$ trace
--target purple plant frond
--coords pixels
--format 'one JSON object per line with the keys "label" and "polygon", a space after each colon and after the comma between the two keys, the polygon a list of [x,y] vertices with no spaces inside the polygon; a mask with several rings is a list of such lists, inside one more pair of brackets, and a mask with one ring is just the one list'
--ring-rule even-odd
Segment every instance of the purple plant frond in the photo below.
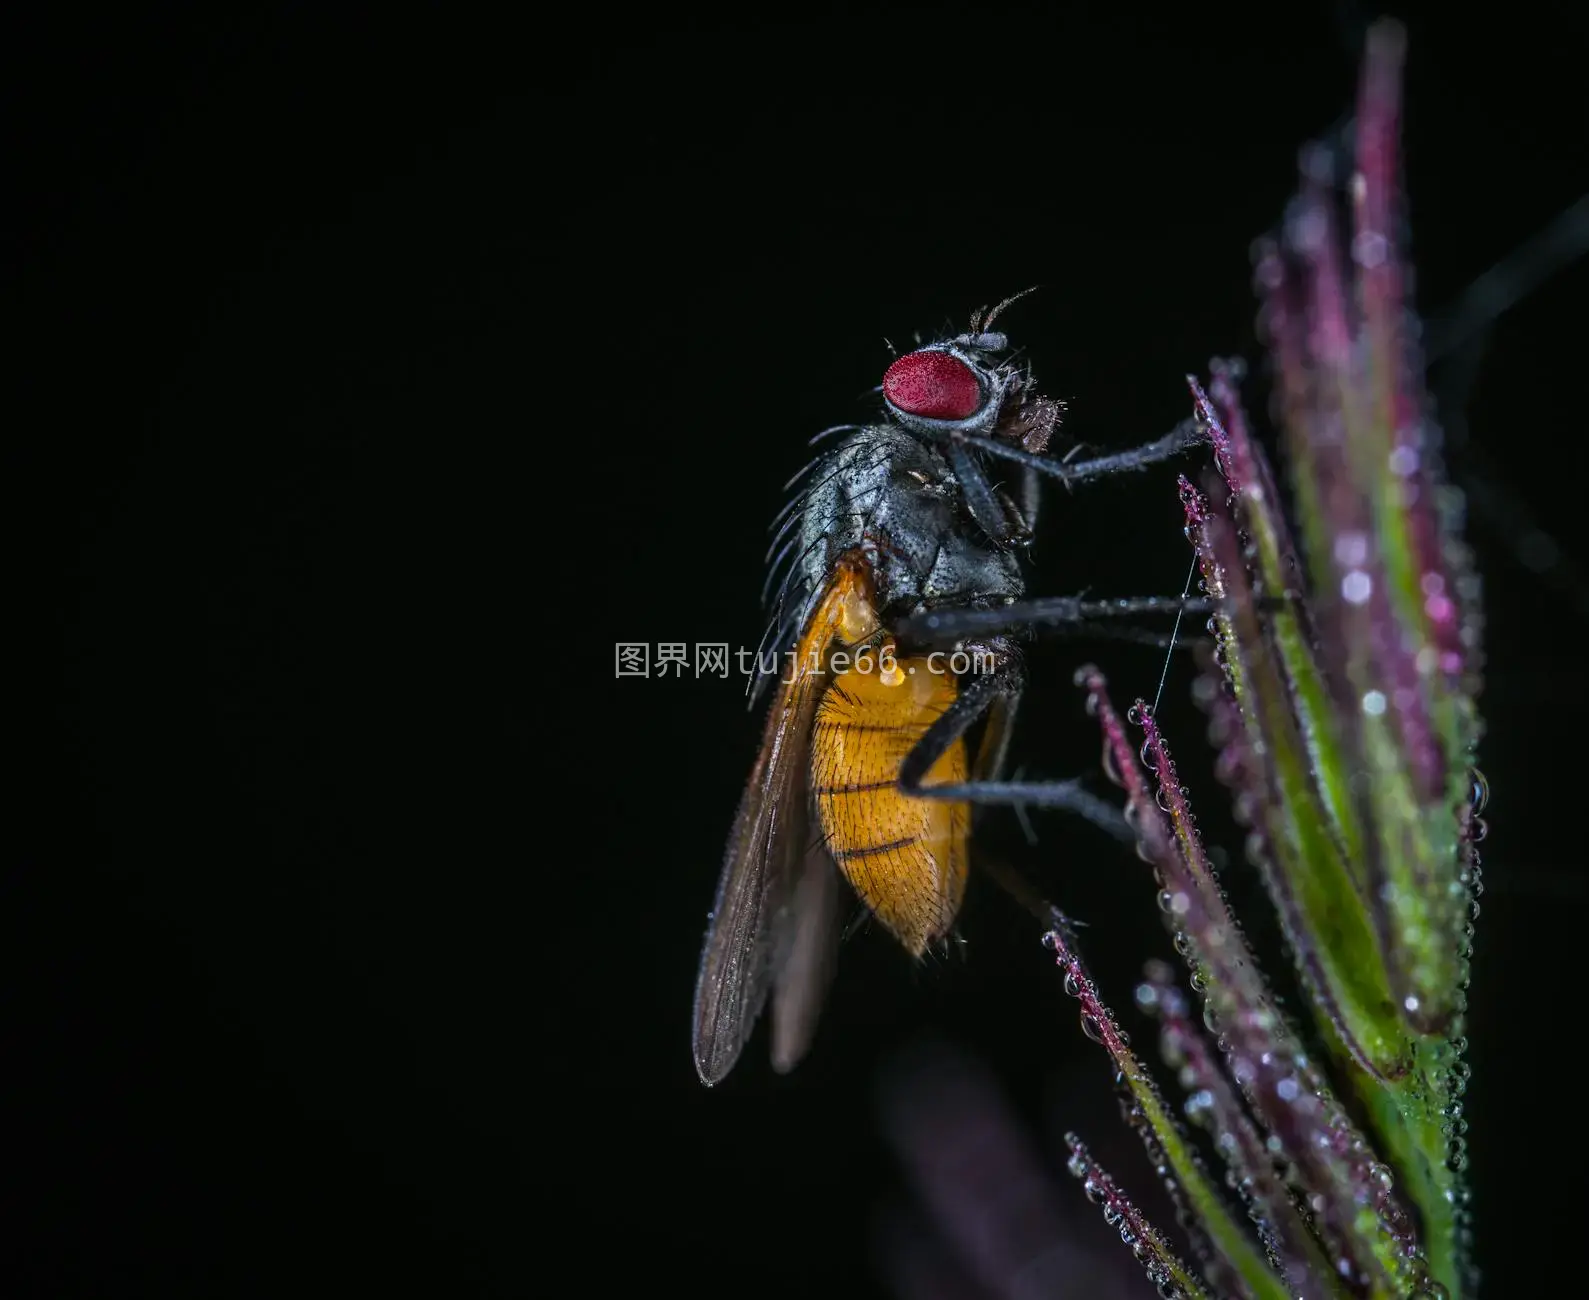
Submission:
{"label": "purple plant frond", "polygon": [[1095,668],[1077,675],[1104,736],[1104,772],[1123,789],[1140,856],[1154,867],[1161,906],[1202,1012],[1155,962],[1137,992],[1140,1008],[1159,1017],[1161,1051],[1190,1095],[1185,1112],[1207,1128],[1257,1235],[1240,1226],[1098,996],[1067,934],[1049,935],[1088,1032],[1109,1050],[1131,1099],[1128,1114],[1199,1229],[1191,1234],[1204,1275],[1221,1294],[1444,1299],[1472,1288],[1462,1112],[1465,995],[1487,787],[1472,765],[1479,728],[1480,613],[1458,496],[1445,482],[1409,297],[1398,149],[1403,32],[1388,22],[1371,29],[1358,103],[1353,169],[1340,194],[1341,162],[1329,146],[1304,151],[1300,187],[1278,234],[1254,250],[1261,330],[1272,360],[1286,496],[1241,404],[1239,363],[1213,363],[1207,385],[1187,379],[1218,473],[1178,480],[1188,536],[1213,613],[1194,695],[1207,716],[1217,779],[1227,787],[1300,979],[1319,1055],[1273,996],[1216,876],[1163,734],[1139,699],[1127,719],[1143,732],[1139,751]]}
{"label": "purple plant frond", "polygon": [[1207,1286],[1187,1269],[1161,1234],[1143,1217],[1130,1200],[1118,1191],[1109,1175],[1093,1160],[1086,1147],[1075,1134],[1066,1134],[1066,1141],[1071,1153],[1067,1166],[1072,1175],[1081,1180],[1087,1198],[1100,1206],[1106,1223],[1118,1228],[1122,1238],[1141,1262],[1162,1300],[1213,1300]]}
{"label": "purple plant frond", "polygon": [[[1203,856],[1167,750],[1150,717],[1140,708],[1135,714],[1147,731],[1140,760],[1158,775],[1159,790],[1152,794],[1121,720],[1109,700],[1105,681],[1096,670],[1082,670],[1089,709],[1098,719],[1128,798],[1128,817],[1136,829],[1143,856],[1153,862],[1168,896],[1165,911],[1191,939],[1208,971],[1204,1016],[1217,1036],[1225,1067],[1275,1144],[1272,1151],[1296,1167],[1322,1245],[1333,1262],[1333,1273],[1353,1285],[1403,1295],[1424,1280],[1421,1252],[1408,1216],[1387,1181],[1383,1164],[1336,1100],[1276,1009],[1239,929],[1228,920],[1228,911],[1208,912],[1184,846],[1190,841]],[[1179,831],[1172,825],[1178,813],[1183,822]],[[1374,1232],[1362,1231],[1371,1218]]]}
{"label": "purple plant frond", "polygon": [[1310,1233],[1307,1217],[1282,1176],[1276,1172],[1277,1157],[1256,1124],[1249,1118],[1238,1095],[1191,1018],[1185,996],[1174,983],[1170,968],[1157,961],[1149,963],[1144,981],[1137,990],[1138,1007],[1157,1016],[1162,1025],[1160,1048],[1165,1063],[1178,1071],[1179,1081],[1188,1094],[1187,1115],[1216,1135],[1214,1143],[1231,1168],[1274,1271],[1284,1280],[1290,1294],[1304,1300],[1345,1294],[1328,1263],[1318,1240]]}
{"label": "purple plant frond", "polygon": [[[1326,710],[1315,717],[1309,704],[1313,690],[1293,690],[1291,684],[1308,680],[1299,625],[1283,606],[1265,621],[1239,544],[1236,523],[1201,496],[1183,489],[1182,496],[1210,595],[1222,601],[1217,623],[1218,651],[1231,685],[1235,709],[1221,732],[1227,751],[1225,770],[1239,774],[1237,818],[1251,823],[1248,853],[1261,870],[1301,976],[1327,1014],[1341,1046],[1363,1069],[1382,1079],[1401,1077],[1409,1067],[1409,1050],[1397,1024],[1385,1025],[1382,1010],[1392,998],[1378,943],[1362,907],[1339,908],[1339,899],[1360,894],[1359,875],[1348,866],[1350,837],[1332,815],[1315,760],[1321,752],[1334,753]],[[1335,932],[1330,946],[1309,941],[1328,929]],[[1202,413],[1215,429],[1221,428],[1217,414],[1207,407]],[[1271,624],[1283,621],[1290,625],[1278,634]],[[1283,671],[1289,655],[1293,672]]]}

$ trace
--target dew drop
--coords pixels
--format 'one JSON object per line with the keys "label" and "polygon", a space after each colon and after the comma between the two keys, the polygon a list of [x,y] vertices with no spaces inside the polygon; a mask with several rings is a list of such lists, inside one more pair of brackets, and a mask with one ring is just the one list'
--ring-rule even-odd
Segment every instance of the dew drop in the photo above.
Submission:
{"label": "dew drop", "polygon": [[1370,230],[1363,230],[1355,235],[1351,244],[1351,254],[1354,261],[1363,268],[1371,270],[1379,267],[1389,258],[1389,242],[1381,232]]}
{"label": "dew drop", "polygon": [[1470,790],[1470,800],[1475,817],[1485,812],[1490,796],[1490,789],[1488,781],[1484,773],[1477,767],[1469,768]]}
{"label": "dew drop", "polygon": [[1373,586],[1371,577],[1361,569],[1354,569],[1346,574],[1341,583],[1341,595],[1349,604],[1360,605],[1366,603],[1372,594]]}
{"label": "dew drop", "polygon": [[1088,1038],[1100,1043],[1104,1043],[1103,1031],[1096,1018],[1084,1012],[1081,1017],[1081,1026],[1084,1033]]}
{"label": "dew drop", "polygon": [[1369,539],[1365,533],[1354,531],[1347,531],[1339,534],[1334,543],[1333,552],[1336,560],[1343,568],[1357,568],[1366,563],[1369,553]]}
{"label": "dew drop", "polygon": [[1101,763],[1106,778],[1113,784],[1117,786],[1124,786],[1115,758],[1113,747],[1106,743],[1103,748]]}
{"label": "dew drop", "polygon": [[1073,972],[1066,971],[1063,980],[1063,987],[1066,994],[1074,998],[1079,998],[1082,993],[1081,984]]}

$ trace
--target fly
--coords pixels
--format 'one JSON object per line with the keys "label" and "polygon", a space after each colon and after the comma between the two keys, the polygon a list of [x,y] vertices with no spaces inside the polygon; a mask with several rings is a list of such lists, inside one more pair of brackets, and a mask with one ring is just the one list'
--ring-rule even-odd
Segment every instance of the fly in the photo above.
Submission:
{"label": "fly", "polygon": [[[806,486],[788,509],[772,549],[785,562],[772,638],[789,664],[778,680],[759,751],[733,824],[700,965],[694,1012],[694,1057],[702,1082],[713,1084],[728,1075],[770,999],[773,1066],[791,1070],[808,1048],[834,964],[844,883],[906,951],[918,957],[949,933],[965,896],[972,805],[1001,804],[1068,808],[1097,818],[1099,802],[1073,782],[1019,783],[1000,779],[1024,679],[1021,655],[1006,629],[1029,623],[1076,621],[1086,610],[1074,600],[1026,601],[1021,558],[1036,523],[1041,475],[1071,484],[1167,459],[1201,439],[1192,421],[1144,447],[1087,461],[1058,460],[1047,452],[1061,405],[1035,393],[1029,370],[1007,360],[1008,339],[990,328],[1002,305],[973,319],[970,332],[899,356],[882,377],[883,418],[852,430],[810,468]],[[987,477],[988,456],[1021,466],[1017,498],[1001,491]],[[1179,609],[1182,601],[1111,602],[1104,614]]]}

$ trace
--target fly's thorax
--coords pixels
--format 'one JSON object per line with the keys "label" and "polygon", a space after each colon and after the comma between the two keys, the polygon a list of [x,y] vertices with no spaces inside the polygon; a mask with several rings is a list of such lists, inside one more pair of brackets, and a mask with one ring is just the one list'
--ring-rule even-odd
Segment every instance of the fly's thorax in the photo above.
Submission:
{"label": "fly's thorax", "polygon": [[996,550],[970,534],[971,529],[959,528],[947,538],[919,591],[918,602],[930,605],[986,603],[1015,599],[1024,594],[1024,582],[1016,556],[1012,552]]}
{"label": "fly's thorax", "polygon": [[1015,555],[994,549],[966,516],[959,485],[945,460],[937,451],[901,428],[885,425],[864,428],[843,441],[818,471],[802,517],[802,575],[811,590],[820,590],[838,558],[859,548],[870,557],[879,608],[900,612],[927,603],[966,603],[1019,597],[1025,589]]}

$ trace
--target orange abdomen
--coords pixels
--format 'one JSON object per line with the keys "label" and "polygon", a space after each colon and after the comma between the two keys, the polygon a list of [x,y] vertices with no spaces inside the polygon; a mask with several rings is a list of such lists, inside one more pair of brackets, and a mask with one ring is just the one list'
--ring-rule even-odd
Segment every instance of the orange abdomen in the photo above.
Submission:
{"label": "orange abdomen", "polygon": [[[834,860],[864,903],[907,949],[917,956],[951,927],[963,898],[967,874],[968,805],[907,797],[896,787],[901,762],[925,731],[956,697],[958,680],[950,673],[929,671],[926,660],[899,659],[896,671],[851,671],[836,676],[818,706],[811,752],[811,787],[820,826]],[[966,779],[966,746],[958,739],[930,770],[924,784],[958,783]]]}

